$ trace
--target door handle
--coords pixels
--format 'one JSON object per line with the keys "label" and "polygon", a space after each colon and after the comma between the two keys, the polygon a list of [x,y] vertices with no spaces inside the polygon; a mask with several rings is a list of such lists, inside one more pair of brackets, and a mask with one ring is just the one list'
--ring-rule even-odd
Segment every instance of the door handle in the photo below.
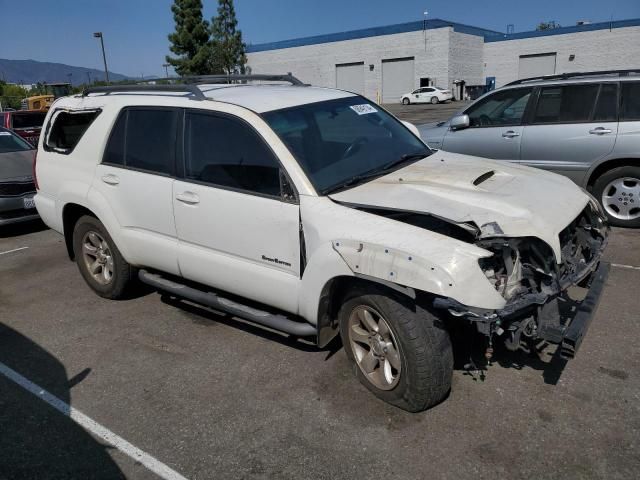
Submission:
{"label": "door handle", "polygon": [[110,174],[102,176],[102,181],[110,185],[118,185],[119,183],[119,179],[116,175]]}
{"label": "door handle", "polygon": [[510,130],[502,133],[502,137],[506,138],[510,138],[519,137],[520,135],[520,134],[514,131]]}
{"label": "door handle", "polygon": [[588,131],[590,132],[588,133],[593,134],[600,135],[612,133],[612,131],[613,130],[602,127],[598,127]]}
{"label": "door handle", "polygon": [[197,204],[200,202],[199,198],[195,193],[191,192],[184,192],[176,195],[175,199],[183,203],[191,205]]}

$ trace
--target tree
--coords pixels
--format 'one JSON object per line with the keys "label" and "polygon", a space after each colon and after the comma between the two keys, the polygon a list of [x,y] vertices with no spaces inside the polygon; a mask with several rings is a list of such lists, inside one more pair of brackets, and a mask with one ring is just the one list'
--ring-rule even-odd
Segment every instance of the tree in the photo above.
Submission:
{"label": "tree", "polygon": [[562,27],[561,26],[561,25],[555,21],[551,20],[553,21],[543,22],[539,23],[537,27],[536,26],[536,30],[540,31],[544,30],[548,30],[558,28]]}
{"label": "tree", "polygon": [[211,33],[212,37],[210,45],[210,54],[211,68],[213,72],[226,74],[241,73],[245,73],[245,68],[247,61],[245,51],[246,47],[242,40],[242,33],[237,28],[238,23],[236,18],[233,0],[219,0],[217,16],[212,19],[211,24]]}
{"label": "tree", "polygon": [[170,49],[177,57],[166,56],[166,61],[173,66],[178,75],[201,75],[210,73],[209,25],[207,21],[203,19],[201,0],[175,0],[171,8],[175,23],[175,32],[169,35]]}

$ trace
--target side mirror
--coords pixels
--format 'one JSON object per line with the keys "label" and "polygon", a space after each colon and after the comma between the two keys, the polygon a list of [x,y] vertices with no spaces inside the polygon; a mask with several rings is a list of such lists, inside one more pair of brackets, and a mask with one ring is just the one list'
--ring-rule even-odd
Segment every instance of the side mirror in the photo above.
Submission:
{"label": "side mirror", "polygon": [[403,125],[409,129],[413,134],[419,138],[420,138],[420,133],[417,127],[413,123],[405,121],[402,121]]}
{"label": "side mirror", "polygon": [[468,128],[470,125],[470,120],[468,115],[464,114],[462,115],[458,115],[452,118],[450,122],[450,126],[451,130],[458,130]]}

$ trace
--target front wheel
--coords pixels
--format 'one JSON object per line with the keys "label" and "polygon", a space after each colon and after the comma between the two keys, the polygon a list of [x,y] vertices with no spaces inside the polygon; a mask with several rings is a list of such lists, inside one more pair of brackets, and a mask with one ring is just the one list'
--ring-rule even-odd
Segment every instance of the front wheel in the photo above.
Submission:
{"label": "front wheel", "polygon": [[381,399],[402,409],[414,412],[432,407],[443,399],[450,389],[453,367],[453,355],[449,335],[437,317],[421,307],[412,300],[375,286],[366,288],[358,287],[348,295],[340,311],[340,333],[348,357],[354,366],[356,376],[371,392]]}
{"label": "front wheel", "polygon": [[623,227],[640,227],[640,166],[624,166],[609,170],[599,177],[596,181],[593,188],[593,193],[601,204],[606,214],[611,225]]}
{"label": "front wheel", "polygon": [[404,105],[408,105],[410,104],[410,100],[407,98],[403,98],[402,100],[402,104]]}
{"label": "front wheel", "polygon": [[134,270],[124,259],[103,224],[93,216],[83,216],[76,223],[73,234],[73,247],[75,259],[81,274],[91,289],[102,297],[112,299],[120,299],[125,297],[133,282],[134,276]]}
{"label": "front wheel", "polygon": [[434,105],[439,103],[439,101],[438,97],[435,96],[431,98],[431,104],[435,104]]}

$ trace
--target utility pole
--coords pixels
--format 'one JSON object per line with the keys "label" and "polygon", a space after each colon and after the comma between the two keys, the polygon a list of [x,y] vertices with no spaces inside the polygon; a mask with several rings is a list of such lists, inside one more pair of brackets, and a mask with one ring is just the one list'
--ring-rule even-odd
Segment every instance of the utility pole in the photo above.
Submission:
{"label": "utility pole", "polygon": [[427,50],[427,21],[428,11],[425,10],[423,13],[424,17],[423,29],[424,35],[424,43],[425,53]]}
{"label": "utility pole", "polygon": [[164,63],[163,66],[165,70],[166,78],[167,79],[169,79],[168,68],[171,65],[167,63]]}
{"label": "utility pole", "polygon": [[100,39],[101,46],[104,65],[105,75],[106,82],[109,83],[109,76],[107,64],[105,51],[103,37],[103,33],[101,32],[94,32],[93,36]]}

